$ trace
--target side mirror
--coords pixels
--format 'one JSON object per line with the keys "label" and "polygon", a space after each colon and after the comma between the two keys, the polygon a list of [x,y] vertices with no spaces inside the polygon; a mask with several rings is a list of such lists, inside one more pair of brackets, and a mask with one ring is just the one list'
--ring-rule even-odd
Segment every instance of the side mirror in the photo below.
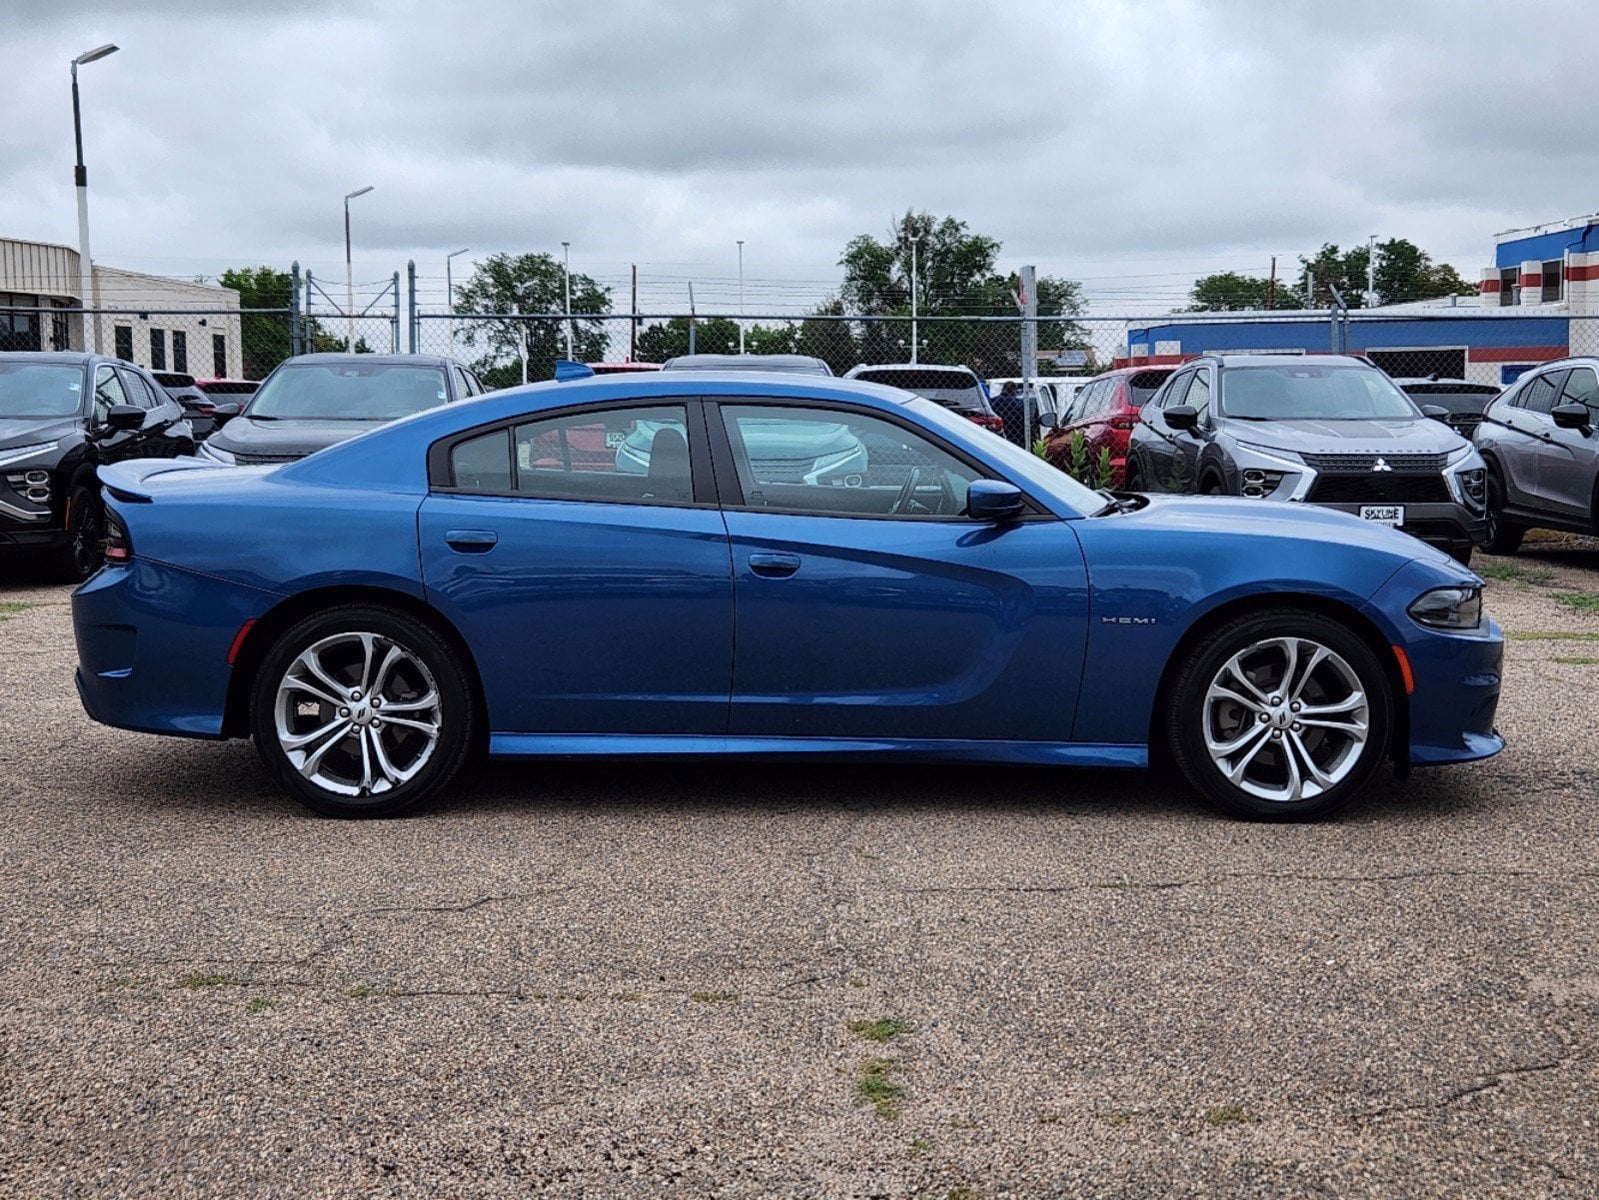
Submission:
{"label": "side mirror", "polygon": [[226,402],[212,406],[211,415],[218,428],[242,412],[243,406],[237,402]]}
{"label": "side mirror", "polygon": [[975,480],[969,485],[967,515],[973,519],[996,522],[1012,519],[1021,515],[1026,507],[1022,492],[1012,484],[999,480]]}
{"label": "side mirror", "polygon": [[1180,431],[1192,431],[1198,428],[1199,422],[1199,414],[1197,409],[1188,405],[1179,405],[1163,410],[1163,415],[1166,423],[1170,428]]}
{"label": "side mirror", "polygon": [[1428,418],[1440,421],[1445,421],[1449,414],[1449,410],[1441,406],[1437,405],[1428,404],[1420,406],[1420,410],[1423,415]]}
{"label": "side mirror", "polygon": [[1051,429],[1056,428],[1059,422],[1057,412],[1050,410],[1045,410],[1038,413],[1037,422],[1038,426],[1042,429]]}
{"label": "side mirror", "polygon": [[1585,435],[1591,430],[1591,417],[1586,405],[1578,403],[1568,403],[1555,406],[1550,413],[1557,428],[1581,430]]}
{"label": "side mirror", "polygon": [[143,427],[147,413],[144,409],[131,405],[121,404],[109,406],[106,413],[105,426],[112,431],[136,431]]}

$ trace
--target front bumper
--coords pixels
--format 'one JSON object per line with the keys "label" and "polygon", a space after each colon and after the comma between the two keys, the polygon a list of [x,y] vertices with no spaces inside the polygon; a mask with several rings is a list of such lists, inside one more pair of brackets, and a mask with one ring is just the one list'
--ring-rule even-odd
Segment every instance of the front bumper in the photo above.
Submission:
{"label": "front bumper", "polygon": [[1316,506],[1359,516],[1362,506],[1399,507],[1404,510],[1404,519],[1399,529],[1425,542],[1442,545],[1481,544],[1486,535],[1485,516],[1473,514],[1462,505],[1446,502],[1411,504],[1373,500],[1365,503],[1332,503],[1312,502]]}

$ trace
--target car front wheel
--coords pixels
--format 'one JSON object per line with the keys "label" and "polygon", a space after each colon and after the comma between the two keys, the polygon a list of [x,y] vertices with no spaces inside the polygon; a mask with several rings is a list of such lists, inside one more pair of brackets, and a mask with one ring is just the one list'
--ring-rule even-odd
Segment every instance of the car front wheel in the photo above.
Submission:
{"label": "car front wheel", "polygon": [[1483,549],[1488,553],[1498,555],[1513,555],[1519,548],[1526,532],[1525,527],[1505,519],[1503,515],[1506,499],[1504,484],[1496,472],[1490,468],[1487,481],[1486,525]]}
{"label": "car front wheel", "polygon": [[84,582],[99,569],[103,562],[104,546],[104,518],[99,500],[95,492],[86,486],[77,486],[71,491],[66,515],[65,544],[52,556],[51,574],[60,581],[75,584]]}
{"label": "car front wheel", "polygon": [[459,770],[471,743],[473,715],[472,692],[461,662],[449,645],[426,625],[396,610],[347,605],[312,616],[291,627],[268,651],[255,677],[251,708],[252,733],[261,759],[295,798],[322,815],[345,817],[388,816],[417,804],[443,789]]}
{"label": "car front wheel", "polygon": [[1231,815],[1260,820],[1309,820],[1330,814],[1367,790],[1387,753],[1392,733],[1394,704],[1387,676],[1373,651],[1343,624],[1319,614],[1295,609],[1275,609],[1231,620],[1204,640],[1180,667],[1171,691],[1168,732],[1173,758],[1189,782],[1215,805]]}

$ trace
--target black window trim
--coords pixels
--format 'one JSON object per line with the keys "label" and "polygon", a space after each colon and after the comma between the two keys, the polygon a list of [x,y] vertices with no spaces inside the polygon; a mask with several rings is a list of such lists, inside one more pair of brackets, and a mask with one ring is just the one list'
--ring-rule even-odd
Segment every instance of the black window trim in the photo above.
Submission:
{"label": "black window trim", "polygon": [[900,427],[928,441],[977,473],[977,477],[1011,484],[1022,492],[1026,511],[1017,521],[1025,522],[1062,520],[1039,502],[1025,486],[991,468],[931,430],[898,413],[846,401],[817,397],[741,396],[719,395],[704,398],[703,413],[714,464],[716,487],[722,499],[721,508],[726,511],[837,519],[956,524],[974,527],[990,526],[992,522],[966,515],[946,516],[938,514],[882,514],[820,511],[747,504],[738,477],[733,451],[720,410],[723,404],[739,407],[805,408],[872,417]]}
{"label": "black window trim", "polygon": [[[634,397],[582,403],[525,412],[446,436],[430,444],[426,467],[430,493],[574,504],[605,504],[614,506],[719,509],[701,399],[688,395],[666,395],[655,397]],[[689,440],[691,483],[694,499],[688,502],[648,499],[575,498],[568,496],[542,496],[532,491],[456,487],[450,458],[457,444],[504,430],[511,439],[516,427],[532,423],[631,408],[679,407],[685,408]]]}

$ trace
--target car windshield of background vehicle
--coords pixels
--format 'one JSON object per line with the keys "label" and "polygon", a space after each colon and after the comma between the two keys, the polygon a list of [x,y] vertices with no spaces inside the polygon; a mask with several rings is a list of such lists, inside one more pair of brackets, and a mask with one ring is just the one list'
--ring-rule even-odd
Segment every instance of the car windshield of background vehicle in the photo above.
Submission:
{"label": "car windshield of background vehicle", "polygon": [[39,418],[72,416],[80,411],[84,375],[82,367],[26,363],[0,363],[0,418]]}
{"label": "car windshield of background vehicle", "polygon": [[1409,420],[1421,417],[1419,409],[1386,375],[1375,369],[1297,364],[1291,367],[1234,367],[1224,370],[1219,412],[1226,417],[1262,420]]}
{"label": "car windshield of background vehicle", "polygon": [[1140,407],[1148,401],[1170,375],[1171,371],[1143,371],[1130,376],[1128,383],[1132,398],[1131,402],[1134,407]]}
{"label": "car windshield of background vehicle", "polygon": [[343,364],[292,365],[279,371],[258,390],[245,413],[250,418],[284,420],[316,420],[389,421],[440,406],[447,401],[445,374],[438,368],[391,364]]}

